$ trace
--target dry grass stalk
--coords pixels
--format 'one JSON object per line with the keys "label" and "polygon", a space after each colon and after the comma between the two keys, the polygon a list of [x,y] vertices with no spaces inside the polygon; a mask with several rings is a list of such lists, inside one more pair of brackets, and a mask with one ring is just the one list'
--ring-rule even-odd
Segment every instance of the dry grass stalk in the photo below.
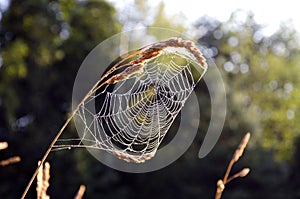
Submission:
{"label": "dry grass stalk", "polygon": [[220,178],[217,183],[216,197],[214,198],[218,199],[221,198],[221,195],[223,191],[225,188],[225,186],[222,180]]}
{"label": "dry grass stalk", "polygon": [[7,148],[8,147],[8,143],[6,142],[0,142],[0,150],[3,150]]}
{"label": "dry grass stalk", "polygon": [[[0,166],[4,166],[3,167],[8,165],[16,163],[21,161],[21,158],[18,156],[14,156],[7,159],[3,160],[0,160]],[[0,150],[4,150],[4,149],[8,148],[8,143],[6,142],[0,142]]]}
{"label": "dry grass stalk", "polygon": [[3,167],[8,165],[16,163],[21,161],[21,158],[18,156],[13,156],[15,157],[11,157],[5,160],[1,160],[0,162],[0,166],[4,166]]}
{"label": "dry grass stalk", "polygon": [[[50,195],[49,197],[46,192],[49,186],[50,172],[50,165],[47,161],[45,164],[40,166],[39,169],[37,177],[37,185],[36,189],[37,193],[37,199],[50,199]],[[41,163],[41,161],[39,161],[39,166]]]}
{"label": "dry grass stalk", "polygon": [[247,146],[247,144],[249,141],[250,137],[250,133],[248,132],[244,137],[240,144],[236,150],[232,159],[235,161],[233,162],[237,162],[242,155],[246,146]]}
{"label": "dry grass stalk", "polygon": [[86,186],[84,185],[80,185],[79,189],[75,197],[73,198],[76,199],[82,199],[86,189]]}
{"label": "dry grass stalk", "polygon": [[226,184],[233,180],[234,179],[239,177],[243,177],[247,176],[250,171],[250,169],[249,168],[245,168],[243,169],[239,172],[233,175],[229,178],[228,179],[226,183]]}
{"label": "dry grass stalk", "polygon": [[230,162],[229,163],[225,174],[223,180],[219,179],[217,183],[217,188],[215,196],[215,199],[220,199],[223,192],[225,188],[225,185],[234,179],[239,177],[243,177],[247,176],[250,171],[250,169],[249,168],[245,168],[243,169],[239,172],[229,177],[230,172],[234,164],[235,163],[236,163],[243,154],[244,150],[246,147],[250,139],[250,132],[246,133],[246,134],[236,150]]}

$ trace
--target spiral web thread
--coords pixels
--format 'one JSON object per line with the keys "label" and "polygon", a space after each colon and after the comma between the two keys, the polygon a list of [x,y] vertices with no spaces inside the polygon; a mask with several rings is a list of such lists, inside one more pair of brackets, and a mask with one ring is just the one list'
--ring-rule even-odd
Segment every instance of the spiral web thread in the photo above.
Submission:
{"label": "spiral web thread", "polygon": [[[166,134],[191,93],[207,68],[205,59],[197,48],[195,47],[193,42],[176,38],[171,39],[146,46],[128,55],[110,69],[90,92],[77,111],[75,115],[75,121],[80,123],[83,128],[79,129],[81,136],[78,143],[73,145],[59,144],[55,146],[58,149],[69,147],[84,147],[104,150],[110,152],[120,159],[130,162],[140,163],[153,157]],[[60,143],[71,141],[75,139],[61,139]],[[96,112],[90,107],[96,107]]]}

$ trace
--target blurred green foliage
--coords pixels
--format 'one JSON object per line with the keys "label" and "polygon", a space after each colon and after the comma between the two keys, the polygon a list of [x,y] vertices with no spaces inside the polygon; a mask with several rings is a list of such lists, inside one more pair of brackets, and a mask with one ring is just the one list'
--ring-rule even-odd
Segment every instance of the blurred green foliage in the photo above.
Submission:
{"label": "blurred green foliage", "polygon": [[[230,20],[224,24],[214,24],[215,27],[203,36],[203,40],[209,44],[213,44],[219,51],[216,60],[217,65],[222,66],[227,80],[227,90],[230,98],[229,103],[234,103],[228,107],[230,115],[233,106],[239,106],[239,110],[238,117],[242,116],[251,127],[254,132],[257,143],[263,146],[267,149],[274,151],[277,159],[282,160],[292,160],[295,149],[294,141],[299,137],[300,133],[296,126],[300,121],[300,116],[298,110],[300,106],[300,95],[299,91],[300,83],[299,75],[300,65],[300,47],[298,37],[298,33],[290,27],[286,26],[282,26],[280,30],[273,35],[268,37],[264,36],[262,32],[262,27],[255,23],[251,14],[248,14],[248,17],[243,24],[238,20],[238,12],[233,14]],[[235,128],[240,121],[233,115],[230,119],[229,123]],[[216,41],[209,41],[211,39]],[[221,38],[218,37],[222,34]]]}
{"label": "blurred green foliage", "polygon": [[[192,31],[200,32],[199,42],[204,45],[223,75],[226,87],[228,105],[226,122],[220,139],[213,151],[205,158],[200,160],[196,157],[204,135],[200,133],[185,155],[171,165],[161,170],[150,173],[138,174],[123,173],[108,168],[97,161],[84,149],[54,152],[50,154],[51,176],[49,195],[53,198],[72,198],[81,183],[87,186],[86,198],[213,198],[217,180],[222,176],[233,152],[246,131],[253,132],[250,144],[238,166],[251,167],[251,173],[246,179],[234,181],[227,186],[223,198],[300,198],[300,175],[299,171],[300,163],[299,153],[300,147],[299,131],[300,85],[299,73],[300,67],[300,59],[298,33],[287,24],[271,36],[262,35],[262,27],[254,21],[250,12],[245,21],[240,21],[236,12],[230,20],[224,23],[205,17],[199,19]],[[127,12],[117,14],[112,6],[101,0],[92,1],[66,0],[55,1],[45,0],[41,1],[35,0],[20,1],[12,0],[8,9],[2,13],[0,32],[1,55],[0,78],[0,139],[8,141],[11,149],[1,152],[1,156],[20,155],[22,159],[21,163],[1,169],[0,174],[1,181],[0,198],[18,198],[24,190],[40,159],[57,131],[66,118],[70,107],[72,88],[76,73],[85,56],[100,42],[122,29],[154,25],[184,31],[184,27],[165,15],[162,3],[156,11],[147,8],[146,1],[136,1]],[[201,118],[200,132],[206,132],[210,117],[210,102],[206,86],[202,81],[196,89],[200,98]],[[64,134],[77,136],[72,124]],[[27,198],[35,198],[35,190],[33,185]]]}

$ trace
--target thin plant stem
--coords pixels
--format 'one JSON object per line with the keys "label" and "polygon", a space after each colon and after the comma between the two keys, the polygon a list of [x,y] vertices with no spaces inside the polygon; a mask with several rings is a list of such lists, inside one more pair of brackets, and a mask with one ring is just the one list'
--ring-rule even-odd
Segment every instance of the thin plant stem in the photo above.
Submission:
{"label": "thin plant stem", "polygon": [[[40,169],[41,165],[43,165],[45,161],[52,149],[55,144],[63,132],[77,112],[82,104],[95,92],[98,90],[94,88],[98,85],[98,83],[102,81],[103,78],[101,78],[93,87],[83,99],[77,106],[73,111],[64,124],[60,130],[56,135],[52,141],[50,145],[44,155],[40,163],[34,173],[25,190],[21,198],[22,199],[24,199],[38,173],[39,169]],[[105,82],[96,88],[98,88],[98,89],[102,87],[106,82]]]}
{"label": "thin plant stem", "polygon": [[244,150],[246,147],[249,141],[250,137],[250,133],[248,131],[244,137],[236,150],[234,154],[227,167],[223,180],[219,179],[217,182],[217,187],[215,195],[215,199],[220,199],[225,188],[226,183],[227,184],[234,179],[240,177],[245,177],[250,171],[250,169],[249,168],[245,168],[243,169],[239,172],[229,177],[230,172],[233,166],[239,159],[243,154]]}
{"label": "thin plant stem", "polygon": [[0,142],[0,150],[3,150],[7,148],[8,147],[8,143],[6,142]]}
{"label": "thin plant stem", "polygon": [[227,185],[230,181],[231,181],[235,179],[235,178],[242,177],[246,176],[250,171],[250,169],[248,168],[244,168],[244,169],[237,173],[233,175],[229,178],[228,179],[226,182]]}
{"label": "thin plant stem", "polygon": [[80,185],[79,189],[74,199],[82,199],[86,189],[86,186],[84,185]]}
{"label": "thin plant stem", "polygon": [[228,165],[226,172],[223,179],[223,182],[226,182],[223,184],[226,184],[228,177],[233,166],[235,162],[232,160],[231,160]]}
{"label": "thin plant stem", "polygon": [[7,166],[8,166],[8,165],[16,163],[21,161],[21,158],[18,156],[14,156],[7,159],[3,160],[0,161],[0,166],[4,166],[2,167]]}
{"label": "thin plant stem", "polygon": [[[37,179],[37,184],[36,188],[37,194],[37,199],[49,199],[50,197],[51,196],[47,195],[47,190],[50,184],[49,185],[50,173],[50,165],[47,161],[45,164],[40,167],[38,172]],[[40,164],[40,163],[41,162],[37,163]]]}

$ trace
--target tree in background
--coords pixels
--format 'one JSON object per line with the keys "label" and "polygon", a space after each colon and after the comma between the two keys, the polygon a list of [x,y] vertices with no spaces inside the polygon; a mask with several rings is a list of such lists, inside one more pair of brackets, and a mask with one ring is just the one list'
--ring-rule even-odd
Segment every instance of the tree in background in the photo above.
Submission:
{"label": "tree in background", "polygon": [[185,32],[185,26],[183,16],[179,15],[175,15],[171,16],[165,14],[165,5],[163,1],[156,6],[151,5],[150,1],[140,0],[134,0],[132,1],[128,1],[128,4],[122,8],[118,14],[119,21],[122,23],[124,32],[125,31],[140,28],[150,27],[154,27],[169,28],[176,31],[181,32]]}
{"label": "tree in background", "polygon": [[[242,115],[255,133],[257,141],[257,143],[274,152],[277,158],[284,160],[290,160],[294,154],[295,148],[295,140],[300,136],[298,127],[300,117],[297,111],[300,107],[299,94],[300,81],[298,77],[300,56],[299,55],[300,46],[298,39],[299,35],[289,24],[284,25],[275,33],[268,37],[263,34],[262,26],[254,22],[253,14],[248,14],[244,22],[239,20],[240,12],[232,13],[231,19],[225,23],[214,22],[208,25],[199,23],[199,28],[203,28],[207,31],[198,41],[208,43],[211,51],[219,50],[215,55],[215,61],[222,71],[227,81],[227,88],[229,99],[229,110],[230,126],[236,129],[240,128],[236,116]],[[232,112],[237,105],[240,113]]]}

